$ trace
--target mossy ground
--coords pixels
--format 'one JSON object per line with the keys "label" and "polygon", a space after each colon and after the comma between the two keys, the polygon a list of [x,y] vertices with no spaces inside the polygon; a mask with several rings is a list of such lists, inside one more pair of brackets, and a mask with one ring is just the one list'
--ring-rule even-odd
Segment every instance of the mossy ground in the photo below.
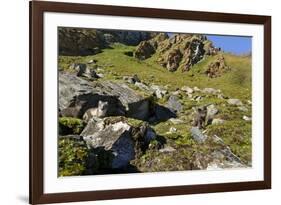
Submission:
{"label": "mossy ground", "polygon": [[[198,102],[190,99],[185,93],[181,92],[179,96],[181,102],[183,106],[182,112],[178,114],[178,118],[183,122],[175,125],[170,120],[151,125],[158,135],[164,137],[169,145],[177,148],[177,152],[173,154],[158,153],[152,150],[148,151],[143,157],[134,163],[142,167],[144,171],[154,171],[173,170],[175,166],[177,170],[191,169],[195,168],[190,162],[192,159],[191,153],[197,149],[203,154],[208,152],[213,149],[211,144],[204,146],[199,146],[192,138],[190,134],[192,107],[209,104],[214,104],[219,110],[217,117],[225,120],[225,123],[220,125],[209,125],[206,129],[207,136],[216,135],[223,139],[226,145],[230,147],[233,153],[240,157],[243,162],[247,164],[251,164],[252,145],[251,142],[251,122],[246,122],[242,119],[244,115],[251,117],[251,106],[247,101],[251,100],[251,57],[247,56],[237,56],[227,53],[223,53],[226,63],[231,70],[225,73],[221,77],[215,78],[208,78],[205,73],[209,63],[214,60],[217,56],[211,56],[207,57],[192,67],[190,71],[183,73],[179,70],[175,72],[170,72],[156,63],[157,54],[146,60],[141,61],[127,54],[133,52],[135,48],[134,46],[127,46],[117,43],[112,45],[112,48],[103,49],[101,53],[91,56],[59,56],[59,69],[71,71],[69,67],[71,63],[87,63],[93,59],[97,60],[97,64],[104,74],[104,78],[98,80],[104,80],[123,81],[123,76],[130,76],[137,74],[143,83],[165,86],[171,92],[175,91],[184,86],[203,88],[211,88],[220,89],[224,96],[231,98],[237,98],[241,100],[248,111],[241,111],[237,106],[229,105],[225,99],[221,99],[214,95],[199,93],[193,93],[203,96],[202,100]],[[133,126],[143,123],[141,121],[133,119],[128,119],[129,124]],[[158,164],[154,161],[150,161],[154,158],[164,161],[166,165],[170,163],[169,167],[164,168],[162,163]],[[165,104],[168,98],[154,99],[155,103]],[[143,91],[132,85],[129,86],[141,94],[146,95]],[[176,128],[176,132],[170,134],[169,129],[172,127]],[[177,167],[182,165],[174,165],[181,162],[187,164],[182,167]],[[154,167],[146,164],[149,160],[152,164],[156,163]]]}

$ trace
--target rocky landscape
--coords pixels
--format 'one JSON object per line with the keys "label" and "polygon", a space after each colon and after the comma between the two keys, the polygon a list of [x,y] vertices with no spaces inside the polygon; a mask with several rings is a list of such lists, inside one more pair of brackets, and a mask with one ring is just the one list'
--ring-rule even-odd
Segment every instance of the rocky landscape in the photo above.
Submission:
{"label": "rocky landscape", "polygon": [[212,170],[232,168],[244,168],[251,167],[251,155],[252,151],[251,136],[251,56],[239,56],[224,52],[220,48],[216,48],[213,44],[205,35],[191,34],[174,34],[150,32],[140,32],[66,28],[59,28],[59,57],[58,62],[59,68],[59,120],[58,124],[59,132],[58,142],[59,162],[59,176],[149,172],[196,170]]}

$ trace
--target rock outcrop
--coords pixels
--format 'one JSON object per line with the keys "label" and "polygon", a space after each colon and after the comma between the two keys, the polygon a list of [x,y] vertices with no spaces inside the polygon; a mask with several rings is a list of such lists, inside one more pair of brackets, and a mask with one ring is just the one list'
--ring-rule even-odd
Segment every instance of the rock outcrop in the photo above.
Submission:
{"label": "rock outcrop", "polygon": [[167,39],[168,39],[168,35],[165,33],[159,33],[151,39],[149,40],[140,42],[140,43],[137,47],[134,53],[134,56],[139,59],[142,60],[144,60],[152,56],[156,51],[159,45],[163,41]]}
{"label": "rock outcrop", "polygon": [[58,28],[59,48],[59,55],[81,56],[88,55],[92,55],[96,54],[100,52],[100,49],[105,47],[105,42],[102,33],[96,30],[92,29],[84,29],[68,28],[60,27]]}
{"label": "rock outcrop", "polygon": [[59,55],[82,56],[89,55],[93,55],[99,53],[102,49],[110,46],[110,44],[118,42],[128,45],[138,45],[142,41],[148,40],[152,38],[156,35],[154,32],[145,32],[123,31],[118,32],[110,30],[101,30],[81,28],[71,28],[59,27],[58,31],[59,39]]}
{"label": "rock outcrop", "polygon": [[189,71],[192,66],[197,63],[204,58],[205,55],[213,55],[217,54],[218,50],[213,46],[211,42],[207,40],[206,36],[202,35],[186,34],[175,34],[169,38],[163,34],[159,35],[147,41],[141,42],[137,48],[135,52],[135,57],[143,60],[152,56],[151,55],[155,53],[158,57],[157,63],[173,72],[179,69],[179,68],[183,71]]}
{"label": "rock outcrop", "polygon": [[206,73],[208,77],[213,78],[219,77],[224,73],[230,70],[230,67],[226,65],[226,63],[224,58],[221,54],[219,57],[209,64],[207,70],[204,72]]}
{"label": "rock outcrop", "polygon": [[144,98],[128,87],[127,85],[108,81],[98,82],[91,83],[74,75],[60,72],[59,75],[59,105],[60,115],[63,116],[77,117],[82,118],[83,115],[88,109],[97,107],[99,101],[108,102],[108,106],[109,108],[107,116],[123,115],[134,118],[143,120],[149,118],[149,100]]}

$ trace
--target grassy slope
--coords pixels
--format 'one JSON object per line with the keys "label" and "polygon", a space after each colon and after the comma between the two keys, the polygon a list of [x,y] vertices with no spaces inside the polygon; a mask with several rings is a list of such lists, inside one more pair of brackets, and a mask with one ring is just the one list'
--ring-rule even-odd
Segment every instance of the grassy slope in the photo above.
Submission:
{"label": "grassy slope", "polygon": [[209,57],[200,62],[193,67],[191,72],[183,73],[179,71],[172,73],[155,63],[155,59],[151,58],[144,61],[140,61],[132,57],[124,55],[124,51],[133,51],[135,47],[126,46],[119,44],[115,44],[113,49],[106,49],[101,53],[94,56],[78,57],[60,57],[59,62],[62,68],[67,68],[71,62],[87,62],[91,59],[97,59],[99,65],[104,65],[113,64],[113,66],[106,67],[106,70],[120,76],[136,74],[145,82],[149,82],[153,81],[155,84],[162,85],[170,85],[172,89],[180,88],[185,85],[193,87],[196,86],[200,88],[211,87],[222,90],[222,92],[233,98],[238,98],[244,100],[250,100],[251,92],[250,94],[251,82],[251,59],[248,57],[240,57],[228,54],[224,54],[227,64],[231,67],[231,71],[221,77],[212,79],[206,77],[201,71],[207,68],[208,63],[216,57]]}
{"label": "grassy slope", "polygon": [[[200,88],[212,87],[221,90],[223,94],[231,98],[239,98],[246,104],[246,100],[251,100],[251,57],[246,57],[236,56],[229,54],[224,54],[227,65],[231,67],[231,71],[218,78],[210,79],[203,73],[207,66],[216,56],[209,57],[196,64],[189,72],[183,73],[179,71],[172,73],[155,63],[156,56],[141,62],[133,57],[126,56],[124,52],[129,51],[133,51],[135,47],[129,46],[125,46],[121,44],[115,44],[112,49],[104,49],[103,52],[93,56],[77,57],[59,56],[59,67],[62,69],[67,69],[71,63],[86,63],[92,59],[98,60],[98,65],[104,68],[106,76],[102,79],[120,80],[125,75],[137,74],[142,81],[150,84],[153,83],[159,85],[169,85],[169,91],[173,91],[186,85],[191,87],[196,86]],[[220,117],[227,120],[226,124],[214,126],[209,126],[207,133],[211,135],[215,134],[221,137],[242,160],[246,162],[251,161],[251,122],[246,122],[242,120],[243,115],[251,116],[251,107],[247,104],[248,112],[241,112],[234,106],[227,105],[225,101],[208,95],[201,103],[214,103],[220,109]],[[178,144],[184,145],[189,144],[191,139],[189,131],[190,125],[188,116],[191,112],[191,107],[198,105],[184,96],[181,100],[184,106],[184,111],[179,117],[185,122],[178,125],[172,125],[169,121],[160,123],[154,126],[157,133],[162,135],[168,139],[174,140]],[[177,134],[167,134],[171,126],[178,128]]]}

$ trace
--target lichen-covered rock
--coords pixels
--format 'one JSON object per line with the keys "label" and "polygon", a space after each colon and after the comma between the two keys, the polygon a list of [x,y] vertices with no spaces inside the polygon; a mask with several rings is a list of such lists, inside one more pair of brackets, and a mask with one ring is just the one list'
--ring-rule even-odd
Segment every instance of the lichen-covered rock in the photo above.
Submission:
{"label": "lichen-covered rock", "polygon": [[217,57],[217,59],[210,63],[208,66],[207,70],[204,72],[206,73],[208,77],[213,78],[219,77],[224,73],[230,70],[230,67],[226,65],[226,63],[224,58],[221,54],[221,56]]}
{"label": "lichen-covered rock", "polygon": [[170,38],[163,41],[158,45],[156,53],[158,54],[158,63],[162,66],[166,68],[170,71],[175,71],[179,69],[183,71],[189,71],[193,65],[197,63],[204,58],[205,55],[215,54],[213,45],[207,40],[205,36],[201,35],[185,34],[175,34]]}
{"label": "lichen-covered rock", "polygon": [[151,57],[156,51],[159,44],[166,39],[168,39],[168,35],[165,33],[159,33],[152,38],[148,40],[140,42],[135,51],[134,54],[135,57],[141,60],[144,60]]}
{"label": "lichen-covered rock", "polygon": [[136,49],[135,53],[134,54],[135,57],[141,60],[144,60],[150,57],[151,57],[151,55],[155,53],[155,48],[147,41],[142,41],[138,46]]}

